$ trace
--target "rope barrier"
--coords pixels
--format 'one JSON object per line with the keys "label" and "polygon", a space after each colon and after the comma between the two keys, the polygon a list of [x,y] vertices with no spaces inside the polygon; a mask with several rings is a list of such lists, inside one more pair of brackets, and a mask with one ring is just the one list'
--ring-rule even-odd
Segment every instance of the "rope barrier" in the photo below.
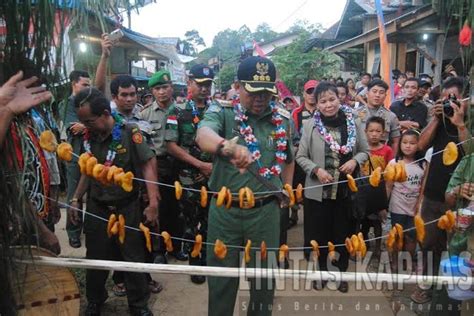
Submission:
{"label": "rope barrier", "polygon": [[101,260],[84,259],[76,258],[59,258],[39,256],[35,256],[30,259],[15,259],[16,262],[24,264],[35,264],[59,267],[78,268],[121,271],[143,273],[158,273],[211,276],[218,277],[228,277],[237,278],[241,277],[250,278],[272,278],[297,279],[334,281],[359,282],[379,282],[411,284],[422,284],[426,285],[437,284],[457,285],[464,288],[469,289],[473,282],[473,277],[467,275],[459,276],[437,276],[409,274],[376,273],[358,272],[322,271],[293,269],[271,268],[224,267],[206,266],[198,266],[163,264],[157,264],[133,262]]}
{"label": "rope barrier", "polygon": [[[66,203],[61,202],[41,194],[45,198],[56,202],[67,209],[72,209],[106,222],[109,220],[107,219],[78,208],[73,207]],[[174,188],[174,185],[138,178],[134,178],[134,180],[161,185],[167,187]],[[304,189],[309,189],[348,182],[346,180],[336,182],[305,187]],[[194,243],[195,240],[171,236],[170,238],[178,241]],[[388,233],[387,235],[366,239],[365,242],[369,242],[389,237]],[[313,250],[310,246],[306,247],[289,247],[289,250]],[[279,193],[283,191],[263,191],[259,192],[255,192],[254,194],[270,194]],[[235,245],[226,245],[228,248],[245,249],[245,246]],[[136,231],[140,231],[139,228],[125,225],[125,228]],[[196,192],[200,192],[200,189],[188,188],[183,187],[183,190],[187,190]],[[474,139],[472,136],[471,138],[456,144],[457,146]],[[445,151],[445,149],[432,153],[432,157]],[[425,223],[425,226],[432,224],[438,221],[437,219]],[[416,229],[415,227],[402,230],[404,233]],[[369,178],[371,176],[360,176],[354,180]],[[425,159],[421,158],[408,164],[414,164]],[[161,237],[160,233],[150,232],[151,235]],[[334,247],[345,247],[344,243],[340,244],[335,244]],[[208,242],[202,242],[203,245],[214,245],[214,243]],[[328,248],[328,245],[320,245],[319,248]],[[269,250],[279,250],[279,248],[266,248]],[[216,194],[219,192],[212,191],[208,191],[208,193]],[[259,247],[250,247],[254,250],[259,250]],[[73,153],[74,156],[79,157],[77,154]]]}
{"label": "rope barrier", "polygon": [[[57,203],[67,209],[69,208],[103,221],[108,223],[108,219],[102,217],[82,209],[76,208],[69,205],[69,204],[57,201]],[[170,238],[178,241],[194,243],[195,240],[171,236]],[[298,250],[312,250],[313,248],[309,246],[307,247],[301,246],[303,247],[289,247],[288,251],[289,250],[297,251]],[[388,237],[388,235],[384,235],[364,240],[368,242],[374,241],[380,239],[384,239]],[[225,245],[229,248],[241,249],[245,249],[245,246],[235,245]],[[125,228],[128,229],[141,232],[138,228],[126,225],[125,224]],[[426,226],[432,224],[438,221],[440,219],[435,219],[424,223]],[[416,229],[415,227],[411,227],[403,230],[404,233]],[[202,245],[210,245],[214,246],[214,243],[202,241]],[[150,234],[156,236],[161,237],[161,234],[153,232],[150,232]],[[335,244],[334,247],[345,247],[344,243],[340,244]],[[268,247],[267,250],[271,250],[276,251],[280,249],[278,248]],[[318,249],[328,248],[328,245],[320,245]],[[55,199],[50,198],[43,195],[43,197],[49,200],[56,201]],[[251,249],[256,250],[260,250],[260,247],[251,247]]]}
{"label": "rope barrier", "polygon": [[[329,183],[310,186],[304,187],[303,190],[316,188],[335,185],[336,184],[346,183],[349,181],[347,180],[338,181]],[[150,183],[161,185],[174,188],[174,185],[165,184],[165,183],[156,182],[138,178],[134,178],[134,180]],[[262,195],[280,193],[283,191],[279,190],[277,191],[264,191],[254,192],[255,195]],[[183,187],[183,190],[187,190],[196,192],[200,192],[200,189],[188,188]],[[356,180],[360,180],[370,178],[370,175],[366,176],[361,176],[353,179]],[[425,160],[425,158],[421,158],[407,164],[408,165],[417,163],[421,161]],[[457,146],[474,139],[474,137],[470,137],[472,138],[460,142],[455,145]],[[432,155],[433,156],[440,154],[447,149],[443,149],[436,152],[433,152]],[[208,193],[213,194],[218,194],[218,191],[208,191]],[[231,193],[234,195],[238,195],[238,193]],[[385,171],[380,173],[385,175]],[[293,191],[297,191],[294,188]]]}
{"label": "rope barrier", "polygon": [[[340,180],[342,181],[337,181],[329,183],[322,184],[304,187],[303,186],[303,190],[317,188],[339,184],[346,183],[349,181],[347,180]],[[155,184],[166,187],[173,188],[176,186],[169,184],[156,181],[153,181],[135,177],[132,179],[141,182]],[[276,191],[266,191],[252,192],[256,195],[261,195],[274,194],[283,192],[283,190]],[[194,192],[200,192],[200,189],[190,188],[186,187],[182,187],[183,190]],[[366,176],[360,176],[354,179],[355,181],[370,178],[370,175]],[[474,137],[465,140],[457,143],[456,146],[460,145],[474,139]],[[425,160],[425,158],[421,158],[407,164],[408,165],[415,164],[421,161]],[[440,154],[447,149],[443,149],[436,152],[433,152],[432,155],[433,156]],[[218,191],[208,191],[209,194],[218,194]],[[79,158],[79,155],[72,153],[75,157]],[[238,193],[233,193],[231,194],[238,197]],[[385,171],[380,173],[385,175]],[[293,191],[297,191],[294,188]]]}

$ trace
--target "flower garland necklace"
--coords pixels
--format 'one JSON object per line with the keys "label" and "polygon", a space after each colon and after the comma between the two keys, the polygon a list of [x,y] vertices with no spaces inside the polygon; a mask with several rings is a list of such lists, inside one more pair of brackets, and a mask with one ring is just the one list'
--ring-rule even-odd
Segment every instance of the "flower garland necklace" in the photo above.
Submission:
{"label": "flower garland necklace", "polygon": [[272,112],[272,122],[275,126],[274,132],[272,133],[276,143],[277,150],[275,154],[276,164],[269,168],[262,166],[260,159],[261,157],[258,141],[254,134],[251,126],[247,124],[248,118],[245,114],[246,110],[241,105],[237,99],[234,98],[233,105],[235,116],[235,120],[239,122],[239,130],[244,139],[254,161],[256,161],[259,167],[259,174],[268,179],[272,176],[280,176],[282,169],[280,165],[286,161],[287,157],[286,151],[287,149],[287,138],[286,131],[283,125],[283,118],[278,112],[278,108],[273,101],[270,104]]}
{"label": "flower garland necklace", "polygon": [[[109,147],[104,165],[107,166],[112,166],[115,157],[117,149],[121,146],[121,129],[124,124],[124,119],[113,110],[112,115],[115,121],[112,132],[112,141],[109,145]],[[92,155],[90,141],[90,135],[88,129],[85,129],[83,140],[83,144],[86,152]]]}
{"label": "flower garland necklace", "polygon": [[356,133],[355,118],[354,120],[352,109],[347,106],[343,105],[339,108],[342,110],[346,117],[347,130],[348,134],[347,144],[342,146],[336,142],[336,141],[323,124],[321,119],[321,115],[319,111],[315,111],[314,116],[314,126],[318,131],[325,141],[330,147],[331,150],[344,155],[350,153],[355,145],[356,139]]}
{"label": "flower garland necklace", "polygon": [[[198,108],[197,108],[195,103],[192,97],[191,93],[188,93],[187,100],[188,104],[192,107],[193,125],[195,129],[200,121],[199,115],[200,113]],[[205,103],[207,108],[209,104],[209,99],[207,99]]]}

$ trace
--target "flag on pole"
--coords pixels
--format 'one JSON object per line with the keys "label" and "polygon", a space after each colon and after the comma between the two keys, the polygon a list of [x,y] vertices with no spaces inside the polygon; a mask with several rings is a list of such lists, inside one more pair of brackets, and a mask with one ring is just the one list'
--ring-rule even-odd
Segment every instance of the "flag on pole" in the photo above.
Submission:
{"label": "flag on pole", "polygon": [[257,43],[255,40],[253,40],[253,44],[254,48],[256,51],[258,55],[258,56],[262,57],[266,57],[266,54],[265,53]]}
{"label": "flag on pole", "polygon": [[381,76],[384,81],[389,85],[389,93],[385,101],[385,107],[388,108],[390,107],[393,97],[393,84],[391,76],[390,57],[390,52],[387,39],[384,20],[382,7],[381,0],[375,0],[375,4],[377,15],[379,32],[380,50],[381,72]]}

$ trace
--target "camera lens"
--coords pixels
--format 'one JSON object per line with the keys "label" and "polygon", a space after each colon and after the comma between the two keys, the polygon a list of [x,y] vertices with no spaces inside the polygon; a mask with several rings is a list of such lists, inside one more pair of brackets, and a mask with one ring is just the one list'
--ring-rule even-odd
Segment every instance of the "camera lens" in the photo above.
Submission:
{"label": "camera lens", "polygon": [[454,113],[454,111],[450,104],[450,102],[449,100],[445,100],[447,101],[443,102],[443,109],[444,115],[448,117],[452,117]]}

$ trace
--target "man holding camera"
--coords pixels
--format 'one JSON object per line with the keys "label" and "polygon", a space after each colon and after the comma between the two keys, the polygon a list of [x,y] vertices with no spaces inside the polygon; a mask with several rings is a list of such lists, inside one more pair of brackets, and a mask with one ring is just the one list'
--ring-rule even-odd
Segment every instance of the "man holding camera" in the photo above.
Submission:
{"label": "man holding camera", "polygon": [[[466,140],[471,137],[464,121],[467,110],[467,102],[461,101],[465,86],[464,82],[461,78],[457,77],[448,79],[443,85],[442,92],[442,99],[438,100],[431,109],[433,118],[421,133],[418,148],[423,151],[432,146],[435,153],[444,149],[446,145],[450,142],[458,143]],[[436,219],[443,215],[448,208],[445,201],[445,192],[451,176],[462,157],[460,154],[455,163],[448,166],[444,165],[442,159],[442,154],[437,154],[432,156],[424,186],[423,196],[423,200],[421,208],[421,216],[425,222],[431,221]],[[423,243],[424,275],[431,271],[435,275],[437,274],[441,257],[441,253],[446,249],[446,233],[435,225],[426,225],[426,236]],[[430,291],[418,288],[411,296],[414,301],[418,303],[424,303],[430,301]],[[433,253],[432,269],[428,269],[428,265],[426,261],[426,257],[428,250]],[[461,153],[463,147],[467,150],[469,143],[459,147]]]}

